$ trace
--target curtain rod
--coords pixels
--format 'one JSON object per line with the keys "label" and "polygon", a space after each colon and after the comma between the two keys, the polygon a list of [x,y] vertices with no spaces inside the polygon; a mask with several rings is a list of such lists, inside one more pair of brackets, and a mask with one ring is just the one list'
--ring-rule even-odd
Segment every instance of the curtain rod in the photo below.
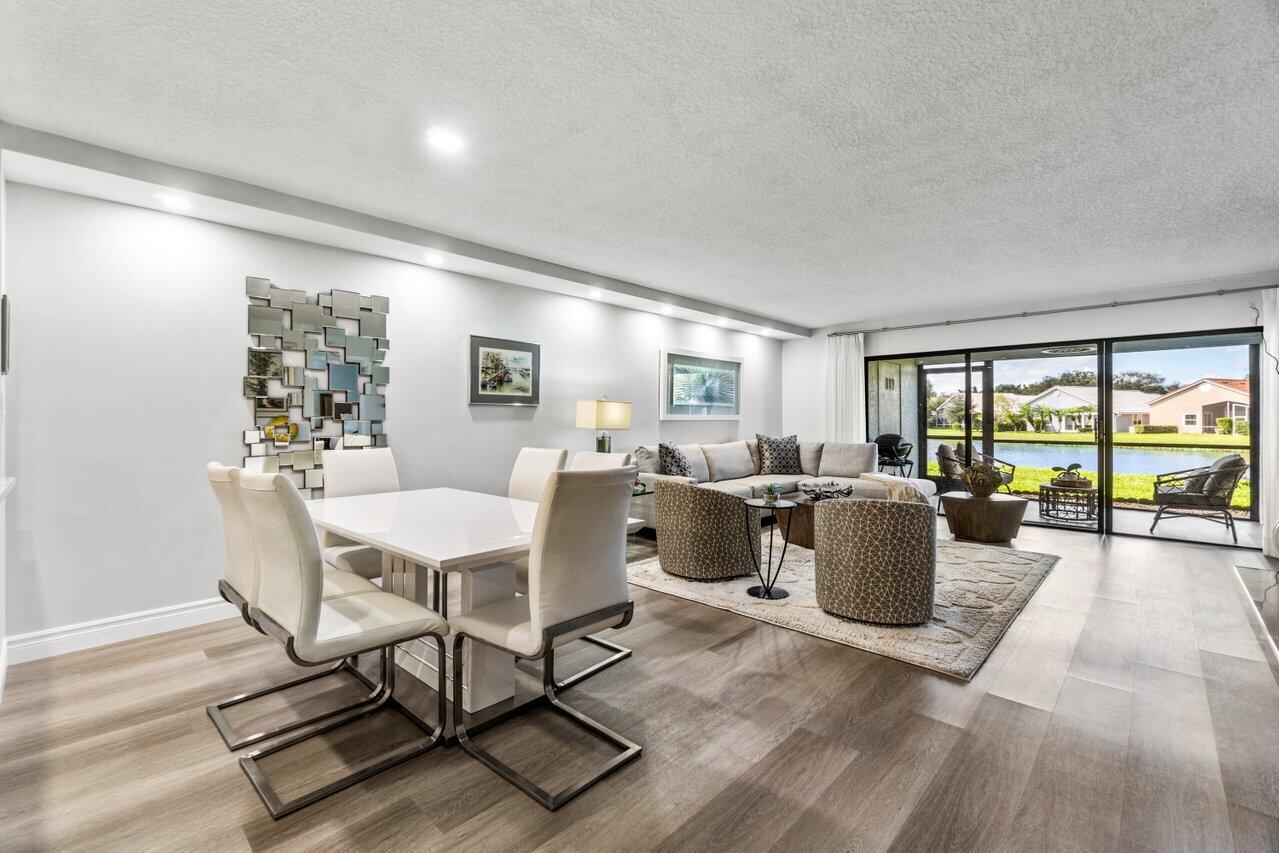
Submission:
{"label": "curtain rod", "polygon": [[1098,309],[1113,308],[1223,295],[1230,293],[1245,293],[1279,288],[1279,283],[1246,288],[1226,289],[1132,300],[1119,300],[1103,303],[1072,307],[1022,312],[965,319],[952,320],[906,325],[881,327],[828,333],[828,337],[844,336],[856,334],[901,331],[1010,319],[1023,318]]}

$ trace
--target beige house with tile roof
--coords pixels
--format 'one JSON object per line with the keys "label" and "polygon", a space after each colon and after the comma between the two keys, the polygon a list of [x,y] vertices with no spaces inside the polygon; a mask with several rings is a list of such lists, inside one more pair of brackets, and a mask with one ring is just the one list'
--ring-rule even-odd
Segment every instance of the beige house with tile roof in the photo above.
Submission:
{"label": "beige house with tile roof", "polygon": [[1149,424],[1179,427],[1179,432],[1210,434],[1217,432],[1216,418],[1228,417],[1238,422],[1248,421],[1251,402],[1249,379],[1233,379],[1206,377],[1185,385],[1149,402]]}

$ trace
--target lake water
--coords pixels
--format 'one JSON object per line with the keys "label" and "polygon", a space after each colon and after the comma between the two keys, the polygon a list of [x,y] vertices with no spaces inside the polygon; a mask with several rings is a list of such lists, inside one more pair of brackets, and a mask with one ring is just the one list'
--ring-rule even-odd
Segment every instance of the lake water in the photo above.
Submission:
{"label": "lake water", "polygon": [[[1248,450],[1181,448],[1124,447],[1114,447],[1114,469],[1116,473],[1156,474],[1182,470],[1208,465],[1219,457],[1238,451],[1245,459],[1249,458]],[[1097,449],[1091,445],[1049,444],[1012,442],[995,442],[995,457],[1018,466],[1048,468],[1078,463],[1086,470],[1095,471],[1097,466]],[[932,438],[930,450],[936,446]]]}

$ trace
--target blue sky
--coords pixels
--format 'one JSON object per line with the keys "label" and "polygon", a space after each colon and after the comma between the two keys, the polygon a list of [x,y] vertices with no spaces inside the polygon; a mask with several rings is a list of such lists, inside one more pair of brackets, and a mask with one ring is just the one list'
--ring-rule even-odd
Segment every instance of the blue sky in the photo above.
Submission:
{"label": "blue sky", "polygon": [[[1113,372],[1139,371],[1161,374],[1173,385],[1182,385],[1205,376],[1228,378],[1246,378],[1248,374],[1248,346],[1229,346],[1147,352],[1120,353],[1114,356]],[[998,361],[995,365],[995,384],[1025,384],[1037,381],[1047,375],[1058,374],[1067,370],[1096,370],[1095,356],[1072,356],[1070,357]],[[934,389],[939,393],[962,390],[962,373],[932,376]]]}

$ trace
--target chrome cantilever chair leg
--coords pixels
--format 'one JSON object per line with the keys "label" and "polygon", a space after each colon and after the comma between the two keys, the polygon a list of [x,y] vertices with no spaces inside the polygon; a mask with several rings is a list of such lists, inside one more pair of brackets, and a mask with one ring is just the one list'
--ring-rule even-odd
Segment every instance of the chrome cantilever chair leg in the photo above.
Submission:
{"label": "chrome cantilever chair leg", "polygon": [[568,718],[587,731],[619,748],[621,752],[599,769],[589,773],[558,792],[548,792],[474,742],[465,726],[463,706],[464,641],[484,642],[460,633],[455,635],[453,647],[453,726],[458,742],[464,750],[549,810],[555,810],[641,754],[642,747],[563,703],[556,694],[557,688],[554,673],[554,649],[549,644],[543,660],[543,694],[516,711],[517,714],[548,706]]}
{"label": "chrome cantilever chair leg", "polygon": [[604,639],[595,635],[585,635],[580,640],[611,651],[615,653],[603,660],[589,666],[575,674],[554,683],[554,688],[558,691],[566,690],[631,656],[632,650],[628,648]]}
{"label": "chrome cantilever chair leg", "polygon": [[368,682],[349,658],[331,667],[278,685],[235,696],[206,706],[206,711],[230,751],[234,751],[332,718],[373,704],[378,701],[380,688],[375,687],[374,692],[355,703],[339,707],[322,713],[243,736],[237,736],[232,726],[225,716],[226,709],[278,692],[286,690],[318,679],[347,672],[363,684]]}
{"label": "chrome cantilever chair leg", "polygon": [[[444,664],[446,651],[443,637],[428,635],[436,641],[440,662],[437,688],[438,692],[437,722],[432,730],[394,699],[395,669],[394,646],[382,647],[380,654],[380,676],[375,693],[377,700],[373,706],[333,721],[316,729],[279,742],[241,757],[240,765],[272,817],[278,819],[401,763],[430,751],[443,742],[447,712],[447,668]],[[284,802],[261,770],[260,760],[352,722],[366,718],[386,707],[393,708],[428,736],[424,741],[412,743],[369,765],[319,788]]]}

